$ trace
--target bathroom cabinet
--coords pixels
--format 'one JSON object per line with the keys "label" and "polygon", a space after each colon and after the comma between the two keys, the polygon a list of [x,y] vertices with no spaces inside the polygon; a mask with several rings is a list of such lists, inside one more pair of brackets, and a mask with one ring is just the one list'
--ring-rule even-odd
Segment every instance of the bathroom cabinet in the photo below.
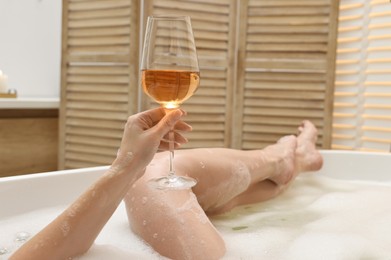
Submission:
{"label": "bathroom cabinet", "polygon": [[26,174],[50,171],[54,171],[58,169],[58,108],[0,108],[0,177]]}

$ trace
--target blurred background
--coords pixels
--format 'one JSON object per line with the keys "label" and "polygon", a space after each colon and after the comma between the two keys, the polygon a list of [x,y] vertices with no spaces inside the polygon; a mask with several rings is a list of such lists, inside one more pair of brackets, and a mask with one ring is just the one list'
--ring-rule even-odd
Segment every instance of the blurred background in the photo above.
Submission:
{"label": "blurred background", "polygon": [[260,149],[274,142],[284,135],[297,133],[297,127],[303,119],[310,119],[319,129],[318,148],[323,149],[337,149],[379,152],[390,152],[391,139],[391,5],[388,0],[205,0],[162,0],[158,1],[120,0],[66,0],[62,1],[34,0],[0,0],[0,69],[7,77],[6,88],[17,90],[17,97],[0,97],[0,176],[111,164],[118,148],[124,123],[129,115],[155,105],[142,93],[139,82],[139,60],[146,16],[154,14],[174,14],[191,16],[201,70],[201,84],[196,94],[183,105],[188,112],[188,121],[195,130],[188,135],[190,142],[183,148],[204,147],[229,147],[241,149]]}

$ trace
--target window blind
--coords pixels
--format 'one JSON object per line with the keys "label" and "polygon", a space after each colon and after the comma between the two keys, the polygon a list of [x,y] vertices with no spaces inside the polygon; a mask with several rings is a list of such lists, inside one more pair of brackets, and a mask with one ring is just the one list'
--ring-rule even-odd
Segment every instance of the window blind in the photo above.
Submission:
{"label": "window blind", "polygon": [[383,152],[390,151],[391,139],[391,40],[391,3],[385,0],[380,1],[374,0],[370,1],[360,0],[342,0],[340,7],[340,17],[338,35],[337,66],[336,73],[332,149],[344,149]]}

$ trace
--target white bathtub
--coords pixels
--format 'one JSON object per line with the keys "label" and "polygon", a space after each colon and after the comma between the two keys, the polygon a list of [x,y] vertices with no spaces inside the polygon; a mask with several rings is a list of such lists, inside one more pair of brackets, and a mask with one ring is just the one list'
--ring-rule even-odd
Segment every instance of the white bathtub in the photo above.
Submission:
{"label": "white bathtub", "polygon": [[342,151],[334,151],[326,150],[321,152],[324,159],[324,167],[318,172],[322,175],[339,179],[358,180],[383,181],[391,181],[391,153],[376,153],[364,152]]}
{"label": "white bathtub", "polygon": [[[0,178],[0,230],[4,230],[4,225],[9,222],[1,220],[13,219],[18,216],[42,209],[55,207],[58,212],[71,202],[107,169],[106,166],[100,167],[61,171],[20,176]],[[391,154],[342,151],[325,151],[321,151],[324,157],[324,168],[315,176],[327,176],[338,179],[355,180],[377,181],[391,185]],[[112,239],[116,232],[123,232],[130,233],[127,227],[125,211],[122,203],[121,206],[115,214],[114,220],[110,219],[109,223],[115,230],[111,230],[105,231],[106,227],[96,241],[94,252],[90,255],[90,259],[104,259],[104,257],[99,258],[98,256],[101,252],[107,258],[107,254],[114,253],[116,259],[126,258],[126,251],[131,251],[138,247],[143,247],[140,253],[142,256],[147,247],[143,245],[141,241],[133,242],[133,248],[122,247],[117,243],[125,245],[130,242],[122,237],[119,242],[115,239]],[[8,226],[6,234],[0,234],[0,248],[6,246],[9,240],[8,246],[9,248],[12,238],[10,233],[18,230],[11,231]],[[0,259],[7,259],[7,254],[4,254]],[[146,253],[145,258],[149,257],[151,253]],[[121,219],[119,224],[115,222]],[[45,219],[40,225],[44,225]],[[219,220],[217,220],[217,226],[219,226]],[[99,248],[99,245],[103,245],[103,247]],[[60,213],[55,211],[54,214]],[[35,232],[34,228],[31,232]]]}

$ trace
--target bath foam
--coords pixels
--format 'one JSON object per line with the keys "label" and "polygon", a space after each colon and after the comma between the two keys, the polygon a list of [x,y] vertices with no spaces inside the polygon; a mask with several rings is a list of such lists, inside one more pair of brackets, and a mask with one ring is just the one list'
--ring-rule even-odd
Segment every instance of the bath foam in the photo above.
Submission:
{"label": "bath foam", "polygon": [[389,222],[391,218],[391,204],[388,200],[391,196],[391,186],[376,183],[345,181],[331,179],[314,175],[301,175],[284,194],[272,200],[259,204],[237,208],[227,214],[214,219],[214,224],[222,234],[226,242],[228,254],[225,259],[304,259],[390,259],[391,229]]}
{"label": "bath foam", "polygon": [[[164,259],[134,234],[131,231],[128,224],[126,214],[125,204],[121,203],[119,207],[101,232],[93,245],[86,254],[74,259],[87,260],[101,260],[114,259],[118,260],[139,259]],[[28,213],[10,217],[5,219],[0,219],[0,248],[4,247],[11,252],[15,251],[22,243],[15,241],[15,237],[17,233],[22,231],[27,232],[32,236],[35,234],[56,217],[66,208],[66,204],[62,206],[53,207],[36,210]],[[6,260],[11,254],[0,255],[0,260]]]}
{"label": "bath foam", "polygon": [[[301,175],[284,194],[272,200],[259,204],[244,206],[235,209],[229,213],[216,217],[212,221],[226,241],[227,253],[224,259],[281,259],[285,260],[328,259],[338,260],[353,259],[390,259],[391,229],[389,222],[391,218],[391,204],[389,200],[391,196],[391,183],[382,184],[373,182],[336,180],[316,175]],[[102,231],[92,247],[80,260],[113,259],[162,259],[153,250],[130,231],[127,220],[125,207],[123,202]],[[14,240],[17,233],[23,231],[34,234],[58,215],[66,206],[58,206],[39,210],[6,218],[0,220],[0,247],[7,247],[12,251],[16,249],[19,244]],[[8,255],[0,255],[0,260],[7,259]]]}

